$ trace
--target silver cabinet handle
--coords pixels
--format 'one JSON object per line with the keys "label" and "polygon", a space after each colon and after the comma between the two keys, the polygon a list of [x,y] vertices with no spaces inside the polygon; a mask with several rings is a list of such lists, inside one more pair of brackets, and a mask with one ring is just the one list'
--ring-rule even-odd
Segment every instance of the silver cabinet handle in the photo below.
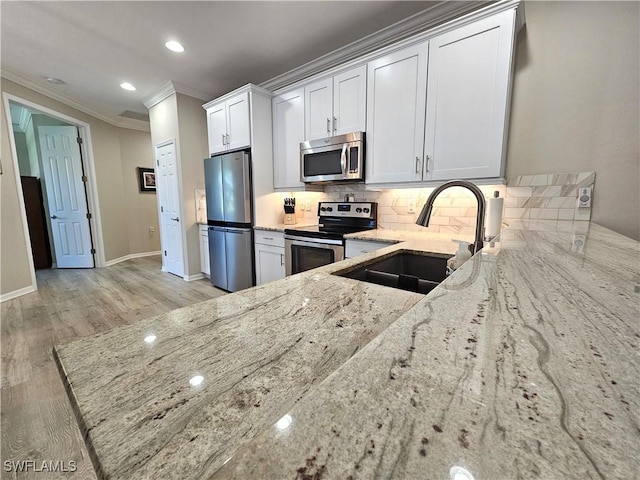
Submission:
{"label": "silver cabinet handle", "polygon": [[420,160],[418,156],[416,156],[416,169],[415,173],[417,174],[421,173],[419,171],[419,166]]}
{"label": "silver cabinet handle", "polygon": [[334,115],[333,120],[333,129],[334,133],[337,132],[337,119]]}
{"label": "silver cabinet handle", "polygon": [[226,145],[226,135],[224,134],[222,134],[222,144],[225,145]]}
{"label": "silver cabinet handle", "polygon": [[430,159],[429,155],[425,155],[425,173],[429,171],[429,159]]}
{"label": "silver cabinet handle", "polygon": [[281,266],[285,265],[284,264],[284,255],[282,254],[280,254],[281,258]]}
{"label": "silver cabinet handle", "polygon": [[227,147],[230,143],[230,137],[228,133],[226,136],[226,141]]}
{"label": "silver cabinet handle", "polygon": [[331,132],[330,127],[330,118],[327,118],[326,121],[327,121],[327,125],[326,130],[327,128],[327,133],[330,133]]}
{"label": "silver cabinet handle", "polygon": [[265,240],[274,240],[274,238],[272,237],[265,237],[267,236],[263,237]]}
{"label": "silver cabinet handle", "polygon": [[172,222],[173,221],[179,222],[179,217],[174,217],[176,218],[171,218]]}

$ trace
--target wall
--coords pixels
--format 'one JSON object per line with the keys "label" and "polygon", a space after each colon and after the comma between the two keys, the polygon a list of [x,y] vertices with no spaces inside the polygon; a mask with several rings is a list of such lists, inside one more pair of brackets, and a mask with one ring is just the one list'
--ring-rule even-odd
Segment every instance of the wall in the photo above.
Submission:
{"label": "wall", "polygon": [[592,221],[640,241],[640,215],[639,86],[640,4],[636,2],[526,2],[527,24],[518,41],[507,163],[507,176],[530,174],[595,171],[598,184],[593,202]]}
{"label": "wall", "polygon": [[16,144],[16,148],[18,160],[20,175],[23,176],[37,176],[36,173],[32,173],[29,155],[29,150],[27,144],[26,133],[18,131],[14,131],[14,136]]}
{"label": "wall", "polygon": [[[127,256],[130,252],[128,226],[132,205],[128,203],[124,180],[123,164],[120,147],[120,133],[125,130],[114,126],[20,85],[2,78],[0,85],[0,90],[40,105],[89,124],[91,130],[93,153],[97,182],[97,192],[100,206],[105,255],[107,261]],[[2,295],[29,287],[32,283],[29,270],[29,253],[24,235],[17,188],[13,166],[9,135],[10,124],[5,116],[4,106],[1,113],[1,146],[0,155],[2,159],[3,173],[0,177],[0,291]]]}
{"label": "wall", "polygon": [[[150,133],[127,129],[119,129],[119,139],[122,168],[123,182],[127,207],[128,252],[132,254],[160,251],[160,237],[156,193],[140,192],[139,188],[137,167],[154,168],[154,157]],[[151,226],[155,233],[148,233]]]}
{"label": "wall", "polygon": [[186,229],[187,249],[187,263],[188,267],[184,272],[189,275],[197,275],[201,273],[200,262],[200,249],[199,228],[196,217],[196,189],[204,189],[204,158],[208,156],[206,121],[206,112],[202,107],[203,101],[195,98],[177,93],[177,109],[179,133],[180,158],[184,211],[184,225]]}

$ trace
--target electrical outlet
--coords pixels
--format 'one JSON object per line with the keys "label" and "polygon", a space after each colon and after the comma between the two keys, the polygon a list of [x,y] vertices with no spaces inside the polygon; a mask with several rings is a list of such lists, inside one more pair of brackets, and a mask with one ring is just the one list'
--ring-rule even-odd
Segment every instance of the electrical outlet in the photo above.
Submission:
{"label": "electrical outlet", "polygon": [[586,235],[582,234],[574,234],[573,237],[571,251],[576,253],[583,254],[584,254],[584,250],[586,239]]}
{"label": "electrical outlet", "polygon": [[311,209],[311,202],[310,200],[306,200],[305,202],[304,200],[304,210],[306,211],[310,211]]}
{"label": "electrical outlet", "polygon": [[155,228],[152,226],[150,226],[149,229],[149,235],[154,235],[155,233]]}
{"label": "electrical outlet", "polygon": [[407,209],[407,213],[415,213],[416,209],[416,201],[414,200],[409,200]]}
{"label": "electrical outlet", "polygon": [[578,187],[578,208],[589,208],[591,204],[592,192],[592,186],[586,187]]}

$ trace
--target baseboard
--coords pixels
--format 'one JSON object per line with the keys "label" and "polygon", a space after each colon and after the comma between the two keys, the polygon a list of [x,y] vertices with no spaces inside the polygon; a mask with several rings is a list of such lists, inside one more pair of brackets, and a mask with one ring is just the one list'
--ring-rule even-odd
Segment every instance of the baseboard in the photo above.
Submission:
{"label": "baseboard", "polygon": [[37,285],[32,285],[0,295],[0,303],[10,300],[29,293],[35,292],[37,289]]}
{"label": "baseboard", "polygon": [[153,251],[151,252],[146,252],[130,254],[110,260],[105,263],[105,267],[111,266],[124,261],[136,258],[146,257],[149,256],[160,255],[162,251]]}
{"label": "baseboard", "polygon": [[193,281],[203,279],[207,278],[206,277],[204,273],[198,273],[200,274],[190,275],[186,275],[183,277],[185,281]]}

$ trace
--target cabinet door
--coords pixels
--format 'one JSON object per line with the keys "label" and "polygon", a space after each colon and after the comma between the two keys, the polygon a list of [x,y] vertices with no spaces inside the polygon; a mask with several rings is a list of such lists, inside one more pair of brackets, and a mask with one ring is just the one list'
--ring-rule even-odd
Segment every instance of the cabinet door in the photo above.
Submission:
{"label": "cabinet door", "polygon": [[428,43],[425,42],[374,60],[368,64],[367,93],[367,144],[366,183],[372,184],[377,183],[401,182],[422,180],[422,157],[424,145],[424,131]]}
{"label": "cabinet door", "polygon": [[334,119],[333,130],[333,135],[339,135],[366,130],[366,104],[367,66],[362,66],[335,76],[333,80],[333,113]]}
{"label": "cabinet door", "polygon": [[272,102],[273,126],[274,172],[274,188],[293,188],[305,186],[300,179],[300,144],[303,140],[304,134],[304,89],[300,88],[273,98]]}
{"label": "cabinet door", "polygon": [[280,279],[285,278],[284,253],[284,248],[259,244],[255,244],[256,266],[256,276],[257,284],[259,285]]}
{"label": "cabinet door", "polygon": [[209,153],[212,155],[223,151],[227,149],[226,140],[227,129],[226,128],[226,115],[225,102],[220,103],[207,109],[207,123],[208,133]]}
{"label": "cabinet door", "polygon": [[305,107],[305,140],[309,140],[320,139],[332,136],[333,132],[333,115],[332,110],[333,88],[333,83],[332,78],[318,81],[304,87],[305,97],[304,101]]}
{"label": "cabinet door", "polygon": [[245,92],[227,100],[226,105],[227,128],[228,140],[227,147],[230,149],[236,149],[251,146],[249,114],[250,116],[248,93]]}
{"label": "cabinet door", "polygon": [[208,238],[207,234],[204,235],[200,234],[200,246],[201,272],[207,274],[205,275],[210,275],[209,257]]}
{"label": "cabinet door", "polygon": [[515,11],[507,11],[434,38],[430,41],[425,152],[431,159],[425,169],[425,180],[441,180],[459,178],[488,178],[501,176],[502,158],[508,118],[509,90]]}

